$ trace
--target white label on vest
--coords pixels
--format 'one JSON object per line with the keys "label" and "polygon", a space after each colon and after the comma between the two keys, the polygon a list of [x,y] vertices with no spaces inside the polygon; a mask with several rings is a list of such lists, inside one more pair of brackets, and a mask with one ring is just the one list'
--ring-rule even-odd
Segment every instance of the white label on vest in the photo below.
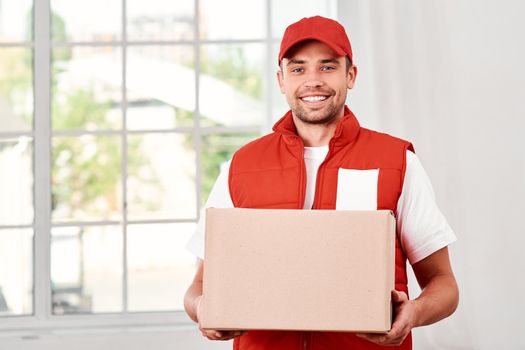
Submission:
{"label": "white label on vest", "polygon": [[336,210],[377,210],[377,192],[379,169],[361,170],[339,168],[338,173],[337,193],[336,206]]}

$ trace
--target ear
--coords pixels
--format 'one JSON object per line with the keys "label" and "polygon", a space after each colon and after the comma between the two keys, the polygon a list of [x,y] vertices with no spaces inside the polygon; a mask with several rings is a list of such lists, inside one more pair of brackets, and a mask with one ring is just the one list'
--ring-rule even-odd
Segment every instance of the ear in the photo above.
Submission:
{"label": "ear", "polygon": [[284,81],[283,73],[281,69],[278,69],[276,76],[277,76],[277,79],[281,93],[284,94],[285,94]]}
{"label": "ear", "polygon": [[354,65],[352,65],[348,71],[347,78],[347,89],[351,89],[354,87],[356,79],[357,73],[357,67]]}

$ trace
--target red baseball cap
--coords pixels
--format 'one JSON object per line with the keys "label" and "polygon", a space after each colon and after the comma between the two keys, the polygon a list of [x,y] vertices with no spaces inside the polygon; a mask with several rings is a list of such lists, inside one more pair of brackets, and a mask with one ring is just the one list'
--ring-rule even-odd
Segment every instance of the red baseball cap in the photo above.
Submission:
{"label": "red baseball cap", "polygon": [[337,53],[342,56],[348,56],[352,62],[352,51],[350,42],[343,26],[335,20],[319,16],[315,16],[302,19],[288,26],[282,39],[278,59],[278,65],[291,47],[305,40],[317,40],[327,45]]}

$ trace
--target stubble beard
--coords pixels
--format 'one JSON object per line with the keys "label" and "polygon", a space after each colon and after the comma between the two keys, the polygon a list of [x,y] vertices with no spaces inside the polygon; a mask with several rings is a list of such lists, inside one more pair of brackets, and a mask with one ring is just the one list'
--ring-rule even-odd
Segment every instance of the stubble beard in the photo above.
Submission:
{"label": "stubble beard", "polygon": [[[301,105],[300,94],[299,92],[295,97],[294,105],[290,104],[293,115],[301,121],[306,124],[317,125],[327,125],[333,122],[337,118],[344,106],[344,103],[337,105],[333,101],[323,108],[318,110],[308,110],[303,106]],[[335,91],[331,90],[333,91],[329,91],[329,98],[335,98]]]}
{"label": "stubble beard", "polygon": [[[329,124],[335,120],[338,115],[339,109],[335,105],[331,104],[326,107],[326,111],[309,111],[305,110],[302,106],[296,106],[295,111],[293,108],[292,111],[296,117],[304,123],[308,124],[317,125]],[[323,112],[323,114],[318,116],[314,114]]]}

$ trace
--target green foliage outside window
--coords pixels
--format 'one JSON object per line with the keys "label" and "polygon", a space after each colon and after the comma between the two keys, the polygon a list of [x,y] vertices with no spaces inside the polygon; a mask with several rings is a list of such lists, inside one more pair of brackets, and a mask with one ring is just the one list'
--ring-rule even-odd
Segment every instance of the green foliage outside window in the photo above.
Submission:
{"label": "green foliage outside window", "polygon": [[248,95],[258,99],[262,97],[262,80],[260,74],[254,67],[250,67],[249,63],[244,51],[241,47],[225,47],[221,55],[218,59],[213,59],[207,56],[205,51],[201,59],[201,65],[200,69],[203,74],[208,74],[226,83],[236,89],[242,91]]}

